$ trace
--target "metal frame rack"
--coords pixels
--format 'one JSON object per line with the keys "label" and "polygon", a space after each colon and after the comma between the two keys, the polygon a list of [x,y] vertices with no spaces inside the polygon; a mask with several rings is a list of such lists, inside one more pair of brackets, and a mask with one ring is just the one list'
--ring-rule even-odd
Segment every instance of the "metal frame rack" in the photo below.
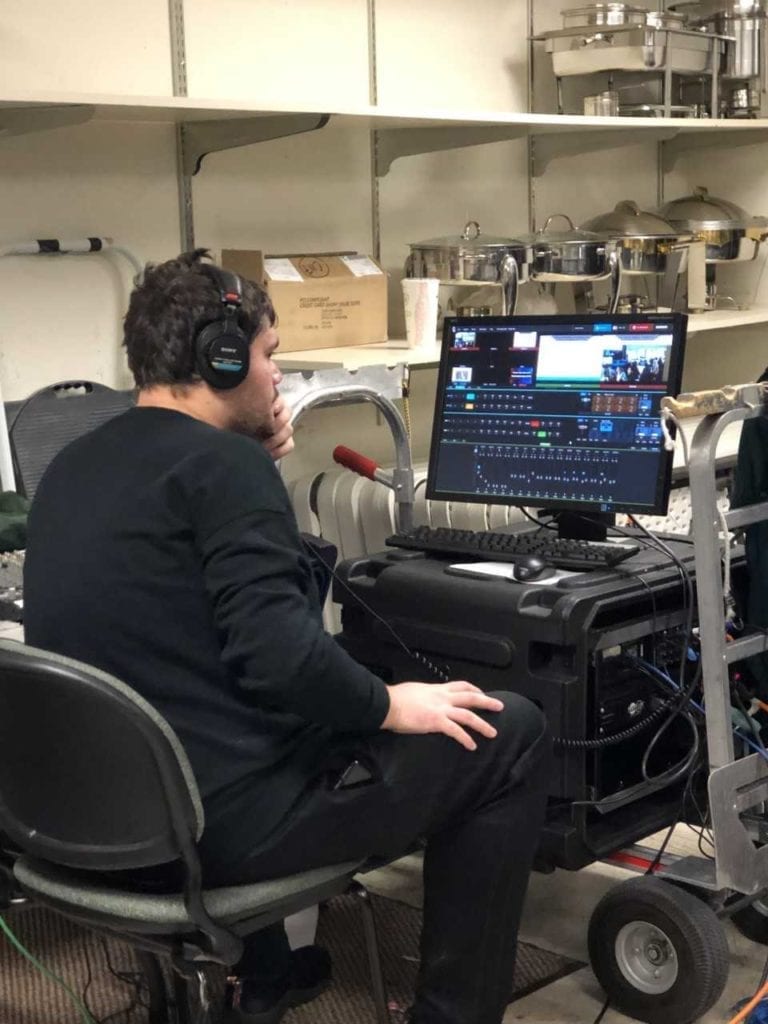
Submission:
{"label": "metal frame rack", "polygon": [[382,472],[376,477],[379,481],[393,490],[396,504],[398,530],[410,530],[413,525],[414,483],[411,453],[406,425],[392,399],[401,398],[407,392],[409,369],[404,363],[389,367],[375,366],[356,371],[332,369],[305,374],[301,372],[286,374],[281,385],[281,393],[292,407],[292,424],[296,424],[303,414],[313,408],[370,401],[380,411],[391,432],[395,451],[395,468],[390,475]]}
{"label": "metal frame rack", "polygon": [[719,889],[730,889],[750,896],[768,888],[768,845],[755,846],[766,839],[756,824],[757,816],[745,817],[746,812],[760,807],[768,798],[768,759],[759,752],[736,760],[733,739],[728,665],[768,650],[768,633],[759,630],[727,643],[724,626],[725,591],[721,563],[721,528],[739,528],[768,519],[768,501],[728,511],[721,519],[716,506],[714,463],[718,440],[729,423],[765,415],[768,390],[761,384],[753,383],[711,392],[703,392],[664,400],[663,406],[676,417],[705,414],[692,439],[689,465],[700,637],[709,762],[709,799],[715,846],[714,882]]}

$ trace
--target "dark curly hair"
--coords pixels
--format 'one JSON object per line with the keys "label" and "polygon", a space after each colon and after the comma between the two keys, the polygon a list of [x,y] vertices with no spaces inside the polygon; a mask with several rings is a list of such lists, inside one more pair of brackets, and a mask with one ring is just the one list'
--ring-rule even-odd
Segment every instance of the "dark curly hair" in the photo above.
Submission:
{"label": "dark curly hair", "polygon": [[[124,322],[124,343],[129,366],[138,388],[147,388],[158,385],[183,386],[202,380],[195,366],[194,338],[204,326],[221,318],[222,306],[219,289],[202,260],[210,255],[206,249],[197,249],[160,264],[148,264],[142,279],[132,292]],[[242,303],[238,316],[238,324],[248,338],[252,338],[267,325],[275,324],[275,310],[268,295],[258,284],[241,277]]]}

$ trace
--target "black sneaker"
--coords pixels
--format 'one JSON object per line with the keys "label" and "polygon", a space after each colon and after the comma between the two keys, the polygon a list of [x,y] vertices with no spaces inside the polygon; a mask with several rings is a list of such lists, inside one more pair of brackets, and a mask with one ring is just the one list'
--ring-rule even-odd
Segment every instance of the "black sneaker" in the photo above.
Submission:
{"label": "black sneaker", "polygon": [[224,1019],[227,1024],[278,1024],[288,1009],[301,1005],[313,999],[329,986],[331,978],[331,960],[327,951],[320,946],[309,945],[293,951],[290,977],[282,982],[267,985],[262,981],[257,982],[245,977],[233,985],[228,983],[227,1006]]}

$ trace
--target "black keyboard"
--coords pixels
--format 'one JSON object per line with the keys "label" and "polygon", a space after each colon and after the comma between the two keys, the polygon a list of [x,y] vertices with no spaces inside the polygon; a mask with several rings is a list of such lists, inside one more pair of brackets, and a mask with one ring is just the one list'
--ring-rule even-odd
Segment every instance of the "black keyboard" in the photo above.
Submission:
{"label": "black keyboard", "polygon": [[613,543],[561,538],[546,530],[517,533],[508,533],[422,526],[418,526],[411,531],[395,534],[386,540],[387,545],[460,559],[473,558],[489,561],[516,562],[521,556],[536,555],[555,567],[568,570],[585,571],[614,566],[640,551],[640,545],[625,542],[618,544]]}

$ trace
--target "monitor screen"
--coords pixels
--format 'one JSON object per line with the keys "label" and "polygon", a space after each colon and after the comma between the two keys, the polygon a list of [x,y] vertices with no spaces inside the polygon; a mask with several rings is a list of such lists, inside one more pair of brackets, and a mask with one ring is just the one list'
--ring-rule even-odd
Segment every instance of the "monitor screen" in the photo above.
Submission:
{"label": "monitor screen", "polygon": [[664,450],[659,407],[663,396],[679,394],[687,319],[683,314],[593,315],[458,317],[445,319],[426,492],[428,498],[520,505],[610,513],[619,512],[666,514],[673,454]]}

